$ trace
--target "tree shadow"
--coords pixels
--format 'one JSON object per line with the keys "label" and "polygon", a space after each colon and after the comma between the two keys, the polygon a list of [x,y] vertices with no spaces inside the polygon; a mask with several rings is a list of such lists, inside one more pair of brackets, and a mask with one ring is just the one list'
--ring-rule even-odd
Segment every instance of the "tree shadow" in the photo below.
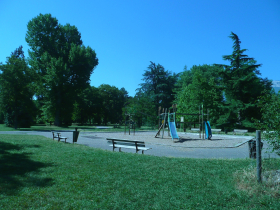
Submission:
{"label": "tree shadow", "polygon": [[197,139],[191,138],[179,138],[181,139],[175,142],[176,143],[183,143],[187,141],[200,141],[198,140],[202,141],[200,140],[212,141],[216,141],[225,140],[223,139],[210,139],[212,140],[205,139],[195,138]]}
{"label": "tree shadow", "polygon": [[[30,157],[31,153],[23,152],[19,152],[26,147],[30,147],[29,145],[17,145],[10,143],[0,142],[0,194],[15,195],[19,192],[21,188],[26,187],[43,187],[50,186],[54,183],[52,178],[46,178],[40,177],[40,169],[52,166],[52,164],[31,160]],[[36,145],[32,145],[31,147],[40,147],[41,146]]]}

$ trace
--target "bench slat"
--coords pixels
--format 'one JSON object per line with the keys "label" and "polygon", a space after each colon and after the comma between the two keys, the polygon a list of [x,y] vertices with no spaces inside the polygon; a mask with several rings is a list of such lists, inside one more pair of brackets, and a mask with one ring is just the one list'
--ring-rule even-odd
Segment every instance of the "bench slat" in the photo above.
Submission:
{"label": "bench slat", "polygon": [[[127,146],[119,145],[115,145],[115,147],[120,148],[128,148],[135,149],[137,148],[134,146]],[[137,147],[139,150],[148,150],[152,148],[144,147]],[[108,146],[112,146],[114,145],[110,145]]]}
{"label": "bench slat", "polygon": [[107,140],[111,140],[123,142],[138,142],[144,144],[145,142],[144,141],[132,140],[126,139],[122,139],[110,138],[106,138]]}
{"label": "bench slat", "polygon": [[138,141],[125,139],[107,138],[107,143],[111,144],[108,146],[113,146],[113,152],[115,148],[119,148],[119,151],[121,151],[121,148],[135,149],[137,154],[138,152],[138,151],[142,150],[142,155],[145,149],[145,151],[150,149],[152,148],[149,148],[145,147],[145,142],[143,141]]}
{"label": "bench slat", "polygon": [[[145,144],[140,143],[136,143],[135,145],[135,143],[123,142],[114,141],[114,144],[117,145],[131,146],[135,146],[137,144],[138,147],[143,146],[141,147],[145,147]],[[108,144],[113,144],[113,141],[107,141]]]}

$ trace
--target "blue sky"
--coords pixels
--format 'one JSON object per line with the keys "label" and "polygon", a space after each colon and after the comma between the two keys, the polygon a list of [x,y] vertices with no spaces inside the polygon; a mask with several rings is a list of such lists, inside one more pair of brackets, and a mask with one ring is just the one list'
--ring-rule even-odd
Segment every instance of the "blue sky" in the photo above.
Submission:
{"label": "blue sky", "polygon": [[280,0],[274,0],[152,0],[81,0],[77,1],[71,0],[66,1],[54,0],[0,0],[0,38],[1,42],[0,53],[0,62],[5,62],[10,53],[22,45],[27,57],[28,46],[25,40],[28,21],[40,14],[50,13],[57,18],[60,24],[69,23],[76,26],[81,34],[84,45],[89,46],[96,51],[99,63],[91,77],[91,85],[97,87],[102,84],[110,84],[119,88],[123,87],[128,91],[130,96],[134,96],[135,90],[142,81],[142,75],[147,68],[151,61],[163,65],[165,69],[177,73],[182,72],[185,65],[190,69],[193,65],[214,64],[212,63],[230,64],[222,60],[222,55],[232,54],[232,41],[228,37],[232,31],[238,35],[241,41],[241,49],[248,49],[247,55],[254,58],[263,65],[259,69],[263,77],[273,80],[280,80],[279,62],[280,58]]}

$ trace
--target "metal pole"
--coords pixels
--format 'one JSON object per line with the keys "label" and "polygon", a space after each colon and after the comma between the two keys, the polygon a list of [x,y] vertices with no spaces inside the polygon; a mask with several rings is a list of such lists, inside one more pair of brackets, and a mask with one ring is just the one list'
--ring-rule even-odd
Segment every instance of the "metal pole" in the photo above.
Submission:
{"label": "metal pole", "polygon": [[199,105],[199,137],[201,140],[201,131],[202,127],[200,126],[202,126],[201,121],[201,108]]}
{"label": "metal pole", "polygon": [[202,137],[204,140],[204,124],[203,111],[203,103],[202,105]]}
{"label": "metal pole", "polygon": [[262,171],[261,156],[261,134],[260,130],[257,130],[256,133],[256,156],[257,172],[257,180],[260,184],[262,181],[261,173]]}

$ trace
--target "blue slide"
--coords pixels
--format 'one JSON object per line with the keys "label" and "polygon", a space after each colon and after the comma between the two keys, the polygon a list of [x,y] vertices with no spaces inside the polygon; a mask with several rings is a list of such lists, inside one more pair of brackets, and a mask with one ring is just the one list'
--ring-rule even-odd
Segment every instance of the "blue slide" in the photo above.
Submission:
{"label": "blue slide", "polygon": [[169,122],[170,134],[172,138],[172,140],[177,139],[179,139],[179,137],[177,133],[175,122]]}
{"label": "blue slide", "polygon": [[205,139],[207,139],[211,140],[212,136],[212,133],[210,123],[209,121],[205,121]]}

